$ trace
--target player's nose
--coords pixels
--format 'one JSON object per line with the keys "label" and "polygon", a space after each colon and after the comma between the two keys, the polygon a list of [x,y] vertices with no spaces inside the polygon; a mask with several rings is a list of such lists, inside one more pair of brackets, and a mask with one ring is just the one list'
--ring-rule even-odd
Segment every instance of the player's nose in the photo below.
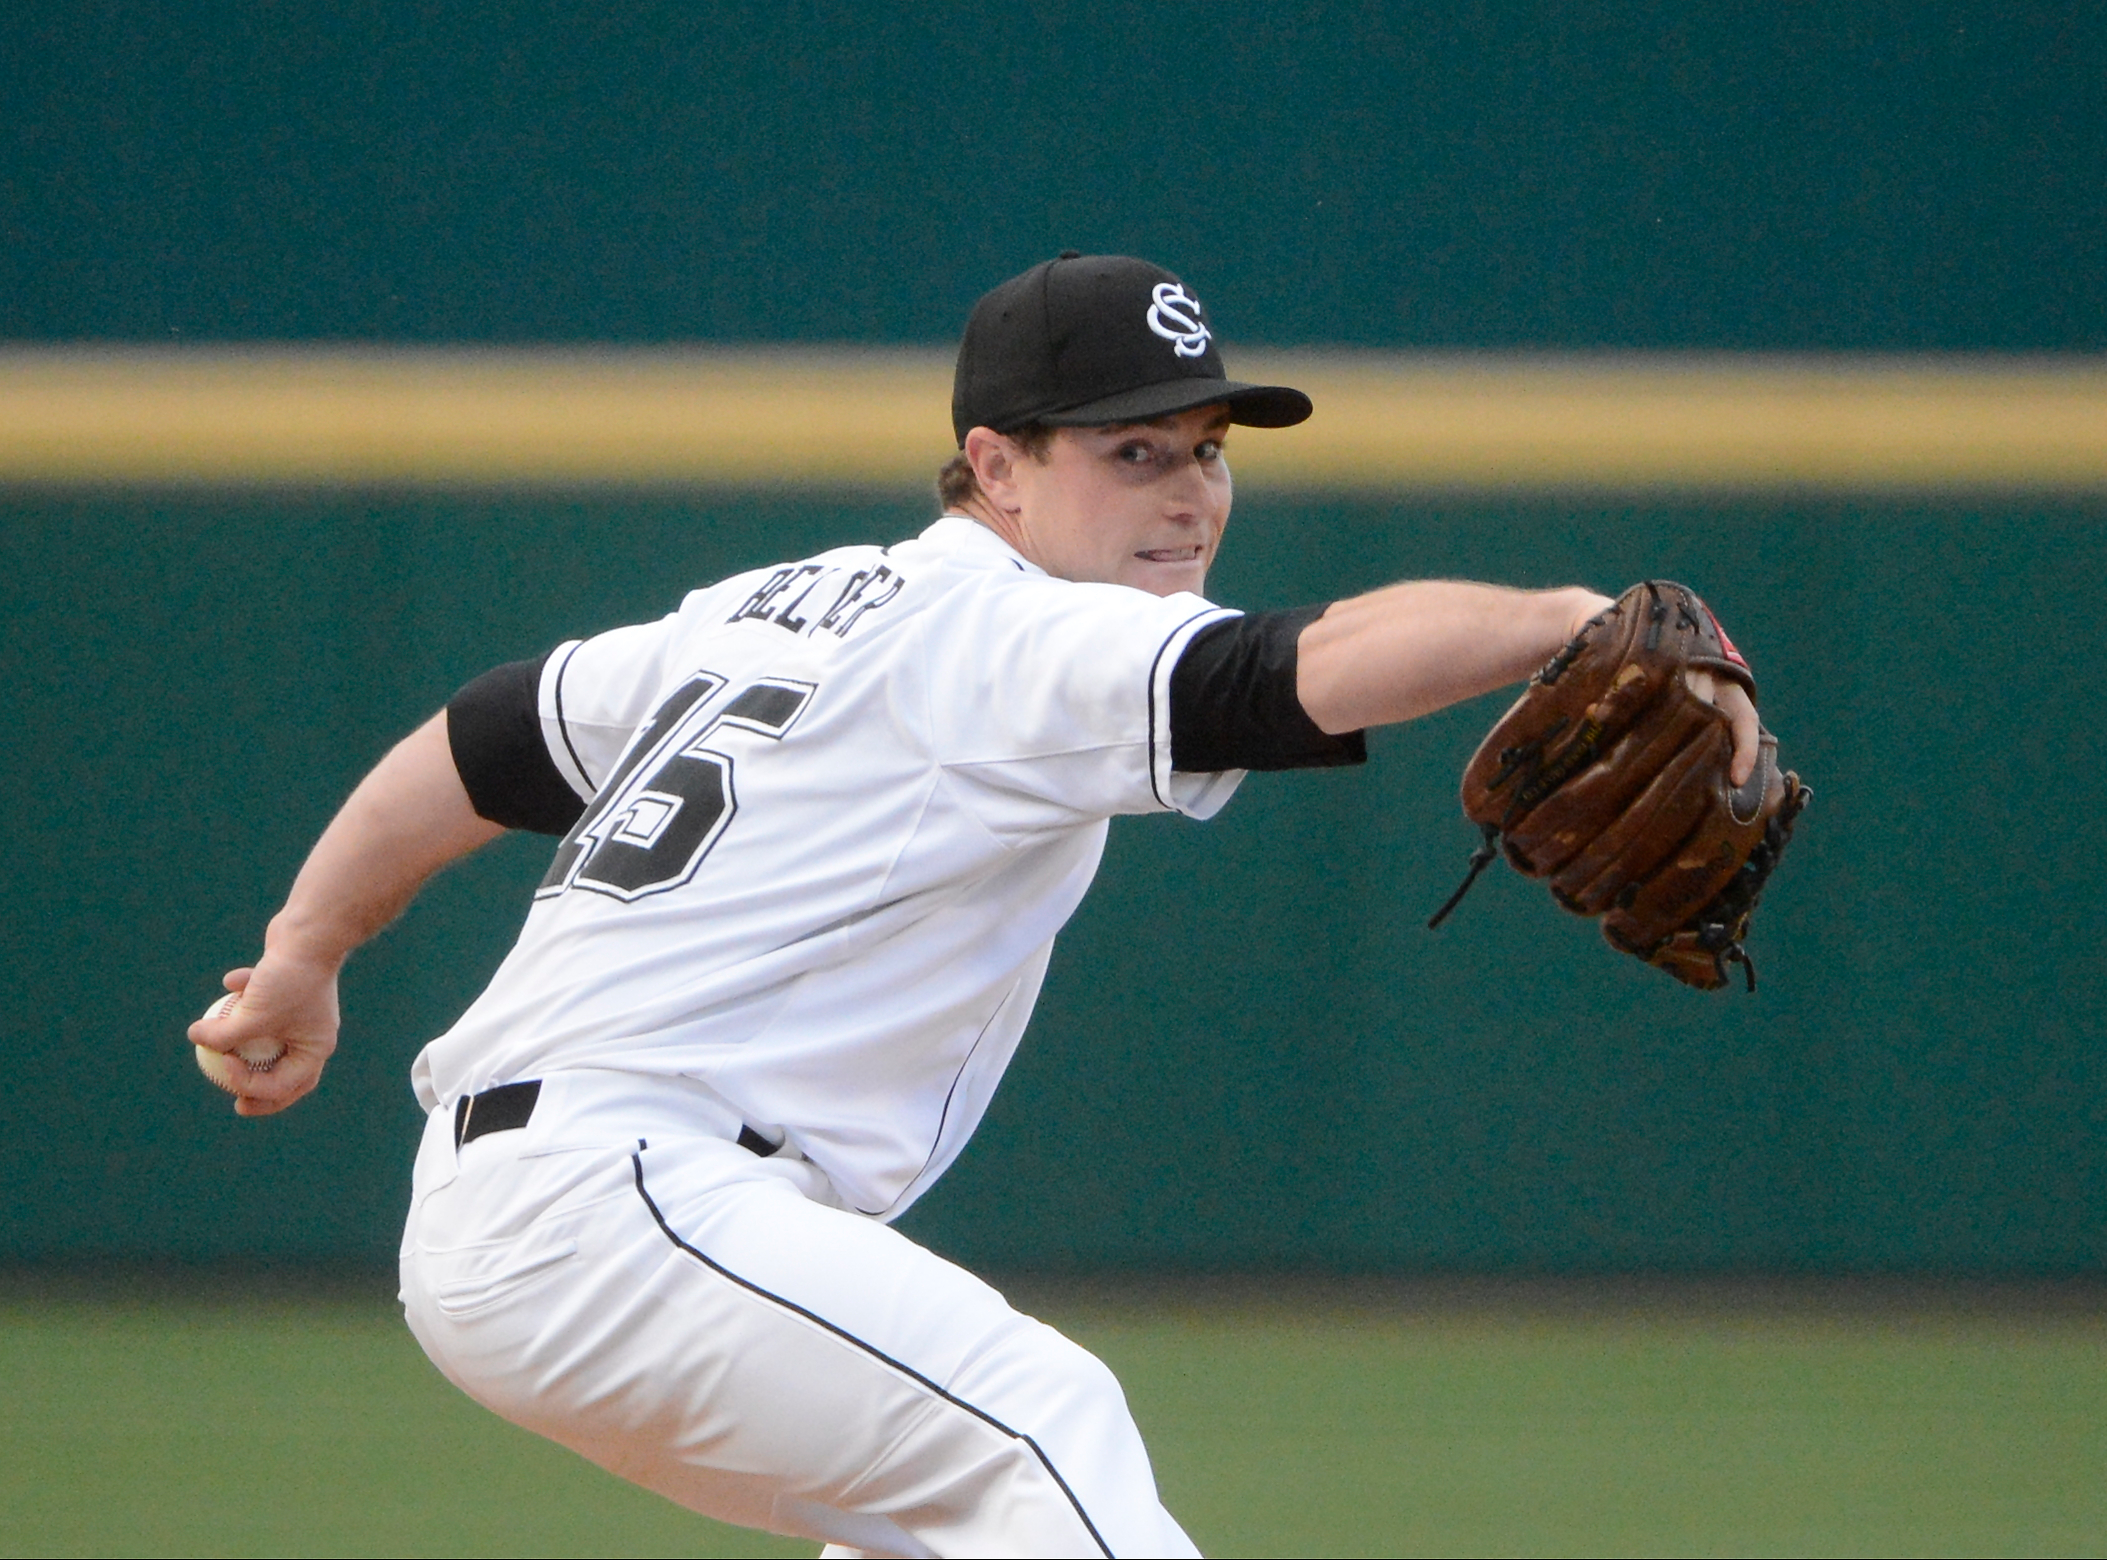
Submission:
{"label": "player's nose", "polygon": [[1206,472],[1197,458],[1183,461],[1162,488],[1162,505],[1165,518],[1191,524],[1201,523],[1220,506],[1220,499],[1208,481]]}

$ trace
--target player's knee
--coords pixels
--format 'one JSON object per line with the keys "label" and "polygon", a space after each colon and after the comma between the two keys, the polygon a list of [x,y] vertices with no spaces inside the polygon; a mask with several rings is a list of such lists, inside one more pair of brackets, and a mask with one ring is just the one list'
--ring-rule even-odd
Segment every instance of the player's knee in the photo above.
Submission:
{"label": "player's knee", "polygon": [[1128,1421],[1129,1413],[1122,1387],[1112,1371],[1092,1353],[1043,1323],[1032,1322],[1025,1333],[1034,1383],[1033,1395],[1045,1406],[1054,1422],[1078,1424]]}
{"label": "player's knee", "polygon": [[1100,1402],[1123,1415],[1127,1410],[1123,1388],[1111,1369],[1087,1350],[1064,1338],[1062,1342],[1065,1346],[1065,1367],[1070,1383],[1070,1389],[1079,1400]]}

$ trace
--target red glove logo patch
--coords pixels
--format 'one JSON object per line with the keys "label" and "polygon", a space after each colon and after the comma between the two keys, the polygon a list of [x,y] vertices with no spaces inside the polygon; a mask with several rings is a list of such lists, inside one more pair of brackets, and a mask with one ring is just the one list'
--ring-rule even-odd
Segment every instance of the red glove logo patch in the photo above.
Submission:
{"label": "red glove logo patch", "polygon": [[1745,671],[1750,670],[1748,663],[1734,645],[1716,616],[1706,607],[1707,615],[1710,619],[1726,657]]}

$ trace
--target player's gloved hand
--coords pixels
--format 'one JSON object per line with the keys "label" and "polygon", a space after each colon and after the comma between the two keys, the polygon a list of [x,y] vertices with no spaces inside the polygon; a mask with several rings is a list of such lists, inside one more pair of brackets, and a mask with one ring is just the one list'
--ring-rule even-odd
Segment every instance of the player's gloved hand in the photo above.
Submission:
{"label": "player's gloved hand", "polygon": [[1429,923],[1441,924],[1479,872],[1501,853],[1525,875],[1547,880],[1556,903],[1580,915],[1599,916],[1609,944],[1701,990],[1723,987],[1737,962],[1751,992],[1756,980],[1745,942],[1753,911],[1810,794],[1796,775],[1775,765],[1776,742],[1755,719],[1753,674],[1701,599],[1675,582],[1648,580],[1582,623],[1570,642],[1546,663],[1472,756],[1461,787],[1464,810],[1484,835],[1463,885]]}
{"label": "player's gloved hand", "polygon": [[[314,1089],[337,1042],[339,1021],[337,965],[302,957],[288,949],[268,949],[257,966],[231,970],[222,983],[240,998],[230,1008],[194,1022],[187,1033],[192,1044],[228,1055],[234,1080],[235,1110],[241,1116],[264,1116],[285,1109]],[[241,1060],[241,1053],[267,1061],[262,1071]]]}
{"label": "player's gloved hand", "polygon": [[[1733,753],[1728,777],[1736,788],[1746,783],[1754,772],[1760,751],[1760,723],[1756,709],[1747,691],[1736,682],[1719,679],[1708,671],[1694,670],[1686,678],[1693,693],[1727,713],[1732,725]],[[1591,592],[1580,592],[1580,600],[1567,634],[1568,641],[1580,635],[1596,617],[1617,605],[1615,599]]]}
{"label": "player's gloved hand", "polygon": [[1685,675],[1687,684],[1695,695],[1723,711],[1730,718],[1734,747],[1729,772],[1730,783],[1736,787],[1745,784],[1753,773],[1759,756],[1761,727],[1756,709],[1747,691],[1737,682],[1718,679],[1709,672],[1693,671]]}

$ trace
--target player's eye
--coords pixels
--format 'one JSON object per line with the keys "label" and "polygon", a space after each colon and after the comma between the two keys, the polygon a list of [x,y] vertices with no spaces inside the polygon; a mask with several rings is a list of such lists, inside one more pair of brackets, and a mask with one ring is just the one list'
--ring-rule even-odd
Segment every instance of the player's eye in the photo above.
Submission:
{"label": "player's eye", "polygon": [[1195,449],[1195,458],[1203,463],[1210,463],[1220,458],[1223,452],[1222,440],[1210,439],[1201,442]]}
{"label": "player's eye", "polygon": [[1143,465],[1153,459],[1154,453],[1151,447],[1144,441],[1131,441],[1120,446],[1116,453],[1118,460],[1131,465]]}

